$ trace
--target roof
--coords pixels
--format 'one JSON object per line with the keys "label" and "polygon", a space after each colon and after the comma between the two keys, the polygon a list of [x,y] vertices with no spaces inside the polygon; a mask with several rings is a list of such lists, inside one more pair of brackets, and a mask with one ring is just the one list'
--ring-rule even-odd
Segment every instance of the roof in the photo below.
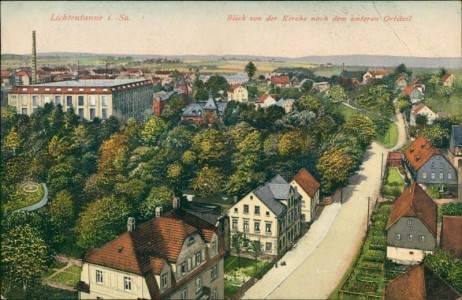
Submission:
{"label": "roof", "polygon": [[320,184],[312,175],[307,169],[303,168],[294,176],[295,177],[291,180],[297,182],[300,186],[310,197],[314,197],[316,193],[319,189],[320,188]]}
{"label": "roof", "polygon": [[452,76],[452,75],[451,73],[447,73],[443,75],[442,75],[439,80],[441,81],[439,82],[445,82],[448,78]]}
{"label": "roof", "polygon": [[399,76],[395,81],[394,83],[396,84],[403,80],[405,80],[407,79],[403,76]]}
{"label": "roof", "polygon": [[216,102],[214,98],[210,95],[208,100],[207,101],[204,106],[204,109],[211,110],[216,110],[218,108]]}
{"label": "roof", "polygon": [[402,158],[404,154],[401,152],[388,152],[387,159],[402,159]]}
{"label": "roof", "polygon": [[25,71],[20,71],[15,74],[18,76],[29,76],[29,74]]}
{"label": "roof", "polygon": [[414,105],[411,110],[411,114],[417,115],[419,112],[425,108],[427,108],[431,111],[426,105],[422,103],[417,103],[419,104]]}
{"label": "roof", "polygon": [[[183,111],[181,115],[182,116],[186,117],[191,116],[189,117],[198,116],[203,116],[204,114],[204,109],[211,109],[216,110],[217,114],[217,116],[223,116],[225,110],[227,106],[227,102],[218,102],[214,101],[215,108],[212,108],[212,103],[206,102],[193,102],[188,105]],[[208,108],[205,107],[207,106]]]}
{"label": "roof", "polygon": [[414,86],[409,86],[405,88],[401,91],[404,93],[407,95],[408,95],[414,90]]}
{"label": "roof", "polygon": [[239,85],[234,85],[230,87],[228,91],[228,93],[232,93],[238,88],[242,86]]}
{"label": "roof", "polygon": [[460,294],[445,281],[424,264],[422,263],[413,267],[409,270],[388,283],[385,288],[384,295],[385,300],[390,299],[410,300],[439,299],[459,299]]}
{"label": "roof", "polygon": [[274,99],[275,95],[273,94],[266,94],[266,93],[262,95],[259,99],[260,102],[264,102],[268,97],[270,97]]}
{"label": "roof", "polygon": [[444,215],[443,219],[441,235],[441,247],[443,251],[448,251],[453,255],[458,258],[462,258],[462,216],[448,216]]}
{"label": "roof", "polygon": [[385,75],[389,73],[391,71],[383,70],[381,71],[369,71],[370,74],[374,76]]}
{"label": "roof", "polygon": [[289,77],[286,75],[282,75],[280,76],[272,76],[271,78],[271,82],[275,84],[289,84],[290,82]]}
{"label": "roof", "polygon": [[414,170],[420,169],[432,156],[438,154],[442,153],[430,143],[423,135],[422,135],[414,141],[405,151],[404,154],[406,158],[409,162]]}
{"label": "roof", "polygon": [[462,146],[462,125],[453,125],[452,127],[451,134],[452,138],[453,136],[454,141],[454,145],[457,146]]}
{"label": "roof", "polygon": [[395,201],[392,207],[387,226],[387,230],[402,217],[416,217],[422,221],[422,222],[435,237],[437,236],[437,205],[416,182],[406,188],[403,192]]}

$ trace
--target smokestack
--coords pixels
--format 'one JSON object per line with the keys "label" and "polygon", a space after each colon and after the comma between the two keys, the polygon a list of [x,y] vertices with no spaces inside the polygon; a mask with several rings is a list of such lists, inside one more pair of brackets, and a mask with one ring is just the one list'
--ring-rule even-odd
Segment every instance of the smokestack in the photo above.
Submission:
{"label": "smokestack", "polygon": [[31,60],[32,66],[31,65],[32,72],[32,84],[36,84],[37,83],[36,66],[36,38],[35,31],[33,31],[32,34],[32,62]]}
{"label": "smokestack", "polygon": [[132,232],[135,228],[135,219],[133,217],[129,217],[127,221],[127,231]]}

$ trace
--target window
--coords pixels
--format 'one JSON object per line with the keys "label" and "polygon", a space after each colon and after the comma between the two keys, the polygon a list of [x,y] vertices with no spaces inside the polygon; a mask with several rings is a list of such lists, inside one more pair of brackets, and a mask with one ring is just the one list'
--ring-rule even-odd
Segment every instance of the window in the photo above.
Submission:
{"label": "window", "polygon": [[260,206],[255,206],[255,215],[260,215]]}
{"label": "window", "polygon": [[268,211],[266,211],[266,216],[270,216],[270,212]]}
{"label": "window", "polygon": [[188,293],[187,288],[184,288],[181,292],[181,299],[188,299]]}
{"label": "window", "polygon": [[189,236],[188,242],[188,246],[194,244],[195,242],[195,240],[193,236],[191,236],[190,238]]}
{"label": "window", "polygon": [[431,175],[431,179],[435,179],[435,173],[432,172]]}
{"label": "window", "polygon": [[243,210],[244,213],[247,214],[249,213],[249,205],[244,205]]}
{"label": "window", "polygon": [[132,290],[131,279],[130,277],[124,277],[124,290],[126,291],[130,291]]}
{"label": "window", "polygon": [[211,278],[212,280],[217,278],[218,276],[218,274],[217,265],[213,265],[211,268]]}
{"label": "window", "polygon": [[195,255],[196,261],[196,265],[200,265],[202,261],[202,253],[203,252],[199,251],[198,252],[197,251]]}
{"label": "window", "polygon": [[248,220],[244,220],[244,231],[247,232],[249,231],[249,221]]}
{"label": "window", "polygon": [[451,180],[452,178],[452,174],[450,173],[447,174],[447,179]]}
{"label": "window", "polygon": [[95,117],[95,110],[96,109],[92,108],[90,110],[90,119],[92,122]]}
{"label": "window", "polygon": [[181,274],[184,275],[187,271],[186,263],[184,262],[183,262],[180,267],[181,271]]}
{"label": "window", "polygon": [[217,252],[217,246],[216,241],[212,241],[211,244],[211,248],[212,254],[216,254]]}
{"label": "window", "polygon": [[439,173],[439,179],[442,180],[444,179],[444,173]]}
{"label": "window", "polygon": [[27,108],[22,108],[22,113],[23,115],[27,115]]}
{"label": "window", "polygon": [[162,288],[166,288],[168,284],[167,277],[168,274],[162,274],[161,284]]}
{"label": "window", "polygon": [[218,299],[218,291],[216,286],[212,291],[211,298],[212,299]]}
{"label": "window", "polygon": [[108,97],[106,96],[102,96],[102,105],[103,107],[107,107]]}
{"label": "window", "polygon": [[408,241],[412,241],[413,239],[413,235],[412,234],[408,234]]}
{"label": "window", "polygon": [[271,231],[271,223],[266,223],[266,230],[265,228],[266,233],[269,233],[270,235]]}
{"label": "window", "polygon": [[66,103],[68,107],[74,106],[73,105],[73,101],[72,96],[67,96],[66,99]]}
{"label": "window", "polygon": [[250,200],[253,200],[253,196],[250,196]]}
{"label": "window", "polygon": [[95,106],[96,104],[96,96],[92,95],[91,97],[90,95],[90,106]]}
{"label": "window", "polygon": [[237,230],[238,228],[238,219],[235,219],[235,217],[232,221],[232,228],[233,230]]}
{"label": "window", "polygon": [[84,109],[83,108],[79,108],[78,111],[79,116],[82,120],[84,117]]}
{"label": "window", "polygon": [[33,96],[32,97],[33,106],[37,106],[38,102],[38,96],[35,95]]}
{"label": "window", "polygon": [[196,293],[197,293],[201,290],[202,286],[202,281],[201,277],[197,277],[196,280]]}
{"label": "window", "polygon": [[260,222],[255,221],[254,224],[254,231],[257,233],[261,232],[260,231]]}
{"label": "window", "polygon": [[395,233],[395,240],[401,240],[401,234],[397,233],[396,235]]}
{"label": "window", "polygon": [[302,206],[304,209],[305,205],[305,200],[302,200]]}
{"label": "window", "polygon": [[440,158],[441,157],[437,155],[436,158],[436,160],[439,160]]}
{"label": "window", "polygon": [[96,270],[96,283],[103,284],[104,280],[103,279],[103,272],[100,270]]}
{"label": "window", "polygon": [[84,104],[84,96],[78,96],[78,104],[79,106],[83,106]]}
{"label": "window", "polygon": [[107,119],[107,110],[108,109],[104,108],[102,110],[102,119],[105,120]]}
{"label": "window", "polygon": [[419,235],[419,242],[425,242],[425,236],[423,235]]}
{"label": "window", "polygon": [[266,252],[272,252],[272,243],[270,242],[266,242],[265,248]]}
{"label": "window", "polygon": [[423,179],[427,179],[427,174],[425,171],[423,174],[422,172],[422,177]]}
{"label": "window", "polygon": [[238,213],[238,208],[236,206],[234,209],[234,213]]}
{"label": "window", "polygon": [[55,96],[55,106],[60,105],[61,105],[61,96]]}
{"label": "window", "polygon": [[409,227],[413,225],[413,220],[411,219],[409,219],[408,222],[407,222]]}

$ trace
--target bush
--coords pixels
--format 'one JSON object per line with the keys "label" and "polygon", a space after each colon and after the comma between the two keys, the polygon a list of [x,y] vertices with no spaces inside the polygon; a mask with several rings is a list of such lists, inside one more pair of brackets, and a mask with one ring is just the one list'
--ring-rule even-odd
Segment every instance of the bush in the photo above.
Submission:
{"label": "bush", "polygon": [[364,260],[374,262],[384,262],[385,260],[386,255],[385,251],[377,250],[368,250],[365,255]]}

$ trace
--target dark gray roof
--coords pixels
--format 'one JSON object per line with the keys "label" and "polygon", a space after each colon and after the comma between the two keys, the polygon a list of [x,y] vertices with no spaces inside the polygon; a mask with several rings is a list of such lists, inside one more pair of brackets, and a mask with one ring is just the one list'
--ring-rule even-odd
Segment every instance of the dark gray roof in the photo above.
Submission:
{"label": "dark gray roof", "polygon": [[453,137],[454,141],[454,146],[462,146],[462,125],[453,125],[452,128],[452,133],[451,133]]}
{"label": "dark gray roof", "polygon": [[225,110],[227,106],[227,102],[216,102],[213,100],[215,107],[216,108],[206,108],[210,101],[204,102],[194,102],[190,103],[183,111],[181,115],[186,117],[189,116],[202,116],[204,113],[204,109],[214,110],[217,112],[217,116],[223,116]]}
{"label": "dark gray roof", "polygon": [[211,110],[216,110],[217,108],[216,102],[215,101],[211,95],[204,106],[204,109]]}

